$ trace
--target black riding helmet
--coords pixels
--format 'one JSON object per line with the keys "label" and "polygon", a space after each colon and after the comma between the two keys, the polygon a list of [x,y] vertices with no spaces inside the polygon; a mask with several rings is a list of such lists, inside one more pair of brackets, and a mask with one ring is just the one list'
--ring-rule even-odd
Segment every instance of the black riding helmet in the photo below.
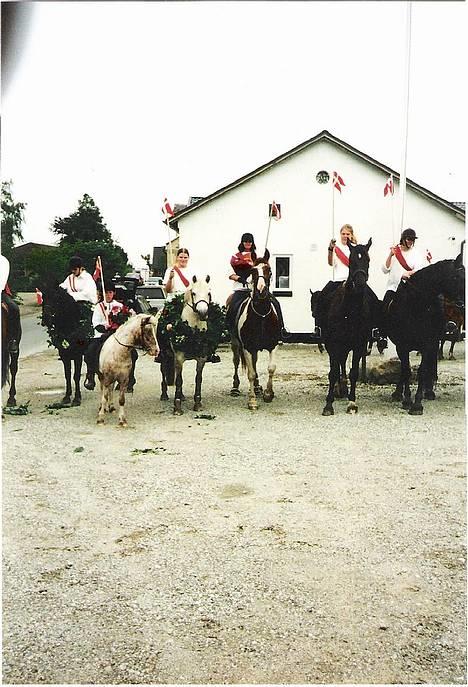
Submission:
{"label": "black riding helmet", "polygon": [[239,252],[243,252],[245,250],[244,245],[243,245],[245,241],[249,241],[252,243],[251,250],[252,253],[255,253],[256,249],[254,238],[252,233],[247,232],[242,235],[240,245],[239,243],[238,250]]}
{"label": "black riding helmet", "polygon": [[407,228],[402,232],[400,241],[409,240],[411,240],[415,241],[417,238],[416,234],[414,230],[410,228]]}

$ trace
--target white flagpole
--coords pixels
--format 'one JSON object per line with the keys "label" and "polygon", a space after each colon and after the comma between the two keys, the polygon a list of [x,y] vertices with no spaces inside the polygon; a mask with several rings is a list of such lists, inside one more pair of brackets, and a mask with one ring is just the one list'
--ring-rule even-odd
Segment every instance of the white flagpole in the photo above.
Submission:
{"label": "white flagpole", "polygon": [[395,208],[394,195],[395,189],[393,175],[390,175],[391,183],[391,205],[392,227],[392,245],[395,245],[396,240],[395,231]]}
{"label": "white flagpole", "polygon": [[165,224],[166,223],[167,224],[168,236],[168,242],[169,262],[168,267],[173,267],[174,263],[172,248],[172,243],[170,235],[169,215],[166,214]]}
{"label": "white flagpole", "polygon": [[405,104],[403,128],[403,139],[402,162],[400,180],[400,200],[401,204],[400,209],[400,234],[403,229],[405,205],[406,187],[406,170],[407,154],[408,132],[409,108],[410,82],[410,64],[411,42],[411,2],[407,2],[406,21],[406,50],[405,73]]}
{"label": "white flagpole", "polygon": [[[335,182],[333,172],[331,173],[332,187],[332,221],[331,219],[332,227],[332,239],[336,238],[335,237],[335,229],[334,208],[334,200],[335,194],[334,196],[335,186],[334,187]],[[334,257],[332,254],[332,279],[334,282],[335,270],[335,264]]]}

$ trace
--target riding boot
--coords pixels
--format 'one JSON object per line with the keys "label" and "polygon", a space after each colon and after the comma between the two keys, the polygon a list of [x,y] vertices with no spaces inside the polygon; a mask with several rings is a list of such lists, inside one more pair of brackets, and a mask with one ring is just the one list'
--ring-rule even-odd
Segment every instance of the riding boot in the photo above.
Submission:
{"label": "riding boot", "polygon": [[95,386],[95,373],[91,371],[88,370],[84,383],[84,387],[88,390],[94,390]]}
{"label": "riding boot", "polygon": [[273,305],[279,322],[280,328],[280,339],[283,341],[287,340],[291,335],[289,331],[285,328],[283,316],[280,304],[278,300],[272,295],[271,300]]}

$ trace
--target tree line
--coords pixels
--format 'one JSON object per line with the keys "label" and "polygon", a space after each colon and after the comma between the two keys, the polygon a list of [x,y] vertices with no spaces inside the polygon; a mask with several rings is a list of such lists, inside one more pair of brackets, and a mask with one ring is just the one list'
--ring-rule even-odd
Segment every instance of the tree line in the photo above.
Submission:
{"label": "tree line", "polygon": [[14,249],[16,244],[23,240],[22,225],[27,204],[13,199],[12,180],[1,182],[1,252],[10,262],[10,287],[14,292],[23,291],[33,291],[37,285],[55,279],[61,282],[68,272],[68,261],[72,255],[79,255],[88,271],[93,275],[97,256],[101,256],[104,274],[109,277],[118,273],[123,275],[134,269],[128,261],[127,253],[114,240],[103,219],[101,212],[91,196],[85,193],[79,201],[77,209],[66,217],[56,217],[49,228],[57,237],[57,243],[52,246],[34,248],[26,255],[22,256]]}

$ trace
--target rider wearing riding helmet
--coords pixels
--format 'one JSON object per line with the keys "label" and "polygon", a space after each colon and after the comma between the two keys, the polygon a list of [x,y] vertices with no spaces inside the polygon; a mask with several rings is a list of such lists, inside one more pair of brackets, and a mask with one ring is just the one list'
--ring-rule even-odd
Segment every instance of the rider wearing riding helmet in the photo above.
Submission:
{"label": "rider wearing riding helmet", "polygon": [[387,290],[383,299],[384,307],[391,301],[402,279],[407,280],[417,271],[425,267],[429,264],[431,258],[428,251],[422,252],[414,245],[417,238],[414,229],[408,228],[402,232],[399,244],[391,247],[385,262],[382,267],[382,271],[388,275]]}
{"label": "rider wearing riding helmet", "polygon": [[[228,298],[226,304],[226,322],[230,330],[234,328],[236,316],[242,302],[249,296],[250,292],[247,282],[251,270],[257,257],[255,244],[253,234],[245,231],[238,246],[238,251],[231,257],[230,264],[232,269],[229,274],[229,279],[233,281],[233,292]],[[285,329],[281,307],[277,299],[271,293],[270,295],[272,304],[275,310],[281,329],[281,339],[286,339],[290,333]]]}

